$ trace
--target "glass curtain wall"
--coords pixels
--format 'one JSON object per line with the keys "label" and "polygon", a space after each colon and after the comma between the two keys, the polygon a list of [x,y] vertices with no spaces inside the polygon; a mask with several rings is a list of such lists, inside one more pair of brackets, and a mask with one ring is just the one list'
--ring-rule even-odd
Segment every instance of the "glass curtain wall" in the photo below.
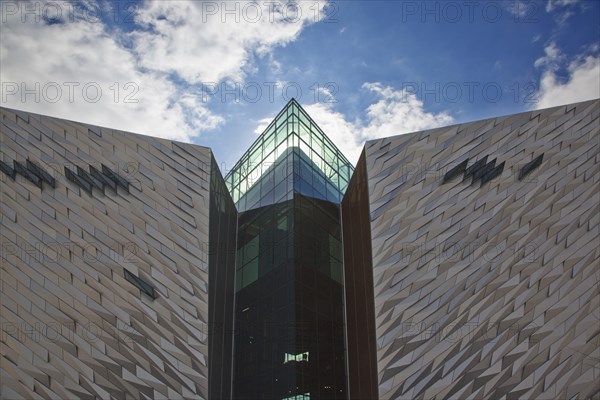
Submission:
{"label": "glass curtain wall", "polygon": [[[291,150],[305,159],[303,173],[308,174],[303,176],[307,182],[315,175],[320,177],[317,183],[326,187],[319,187],[315,197],[339,203],[347,187],[353,168],[351,164],[293,98],[235,165],[224,179],[239,212],[266,205],[266,199],[276,202],[277,193],[289,192],[281,187],[275,188],[275,183],[282,184],[283,181],[291,181],[293,177],[291,168],[294,163],[288,156]],[[259,180],[263,182],[264,188],[256,185]],[[270,190],[275,192],[272,196]]]}
{"label": "glass curtain wall", "polygon": [[233,397],[240,399],[346,399],[342,258],[340,215],[339,205],[352,172],[352,166],[293,99],[226,177],[226,183],[239,210],[237,235],[235,325]]}

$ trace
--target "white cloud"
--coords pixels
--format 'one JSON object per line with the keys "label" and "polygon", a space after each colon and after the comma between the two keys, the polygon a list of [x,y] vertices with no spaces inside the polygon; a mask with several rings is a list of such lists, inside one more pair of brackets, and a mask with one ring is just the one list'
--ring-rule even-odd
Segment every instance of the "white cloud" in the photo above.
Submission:
{"label": "white cloud", "polygon": [[306,25],[322,19],[323,15],[317,11],[322,10],[325,3],[307,2],[298,2],[298,7],[294,9],[293,3],[260,2],[147,1],[137,15],[136,21],[147,30],[134,33],[135,43],[142,65],[147,68],[176,73],[189,83],[210,82],[218,82],[224,79],[242,80],[255,52],[260,55],[265,55],[276,46],[284,46],[295,39]]}
{"label": "white cloud", "polygon": [[565,59],[561,52],[559,48],[557,47],[555,42],[552,42],[544,48],[545,56],[538,58],[533,65],[537,68],[543,67],[547,67],[552,69],[556,69],[561,61]]}
{"label": "white cloud", "polygon": [[425,111],[423,102],[417,98],[415,94],[402,90],[396,90],[388,86],[383,86],[379,83],[367,83],[362,86],[375,93],[379,96],[379,101],[369,106],[367,110],[368,123],[363,128],[362,136],[366,140],[412,132],[439,126],[447,125],[454,120],[448,113],[444,112],[436,114]]}
{"label": "white cloud", "polygon": [[267,118],[263,118],[257,121],[257,126],[254,131],[255,134],[258,135],[265,131],[268,126],[273,120],[274,119],[269,117]]}
{"label": "white cloud", "polygon": [[355,165],[359,157],[362,145],[364,142],[361,138],[361,125],[359,121],[347,121],[345,116],[339,112],[335,111],[332,103],[315,103],[304,106],[305,109],[311,117],[347,158]]}
{"label": "white cloud", "polygon": [[546,12],[554,14],[555,19],[559,26],[562,26],[571,16],[575,15],[574,10],[575,6],[581,6],[582,9],[585,9],[586,5],[578,0],[548,0],[546,7]]}
{"label": "white cloud", "polygon": [[516,17],[523,18],[528,15],[529,9],[529,5],[523,1],[519,0],[515,1],[513,1],[505,3],[505,7],[510,13]]}
{"label": "white cloud", "polygon": [[[303,107],[326,134],[354,165],[357,161],[365,141],[385,137],[451,124],[454,120],[447,112],[437,113],[427,112],[422,101],[418,100],[414,94],[403,90],[398,90],[380,83],[365,83],[362,87],[376,95],[376,101],[367,107],[365,120],[350,121],[341,113],[334,110],[333,103],[320,102],[307,105]],[[272,118],[265,118],[255,132],[262,132]]]}
{"label": "white cloud", "polygon": [[336,95],[339,90],[339,88],[337,84],[333,82],[329,82],[323,86],[318,85],[315,91],[314,89],[314,97],[317,102],[333,103],[337,103]]}
{"label": "white cloud", "polygon": [[[222,9],[213,14],[205,4],[226,8],[225,2],[174,1],[170,2],[144,2],[136,9],[135,22],[126,22],[133,31],[128,33],[106,27],[96,16],[95,12],[106,12],[112,19],[114,9],[107,9],[105,3],[99,6],[91,0],[73,6],[62,2],[15,2],[17,9],[2,15],[0,50],[2,55],[0,63],[0,79],[2,83],[2,96],[0,105],[14,108],[177,140],[186,141],[223,123],[223,118],[213,113],[188,83],[243,79],[244,72],[255,68],[251,60],[255,55],[266,56],[276,46],[283,46],[296,39],[305,26],[320,19],[324,3],[304,2],[300,11],[294,13],[292,8],[267,9],[261,2],[263,16],[255,23],[250,22],[253,17],[246,3],[235,2],[243,14],[227,16]],[[62,8],[62,19],[48,23],[42,19],[37,22],[30,15],[24,23],[20,20],[25,9],[37,9],[40,17],[47,10],[54,12],[57,6]],[[23,95],[23,88],[36,90],[39,100],[32,94]],[[129,10],[121,9],[118,18],[129,18]],[[69,84],[74,89],[73,96],[69,96]],[[102,95],[96,96],[96,88],[101,88]],[[88,97],[82,91],[86,84]],[[57,88],[63,92],[57,99]]]}
{"label": "white cloud", "polygon": [[[600,47],[600,42],[592,43],[580,54],[570,59],[560,49],[553,40],[544,49],[544,55],[535,61],[534,66],[541,70],[541,74],[535,107],[544,108],[593,99],[600,97],[600,58],[598,54]],[[589,5],[579,0],[548,0],[546,4],[546,12],[553,14],[559,30],[563,28],[564,23],[578,10],[585,12]],[[539,41],[539,35],[535,35],[534,42]]]}
{"label": "white cloud", "polygon": [[[108,36],[102,24],[83,20],[50,25],[39,23],[22,23],[14,20],[3,24],[1,46],[2,58],[0,75],[2,83],[2,106],[10,107],[70,119],[163,137],[186,141],[203,130],[214,127],[221,122],[220,117],[211,114],[204,105],[193,101],[188,94],[180,94],[164,75],[157,72],[142,72],[137,68],[135,57],[112,37]],[[26,94],[25,89],[34,93]]]}
{"label": "white cloud", "polygon": [[535,61],[534,66],[542,70],[537,97],[536,108],[544,108],[592,99],[600,97],[600,56],[598,56],[599,43],[595,43],[587,47],[586,51],[569,61],[555,43],[551,42],[544,49],[545,55]]}
{"label": "white cloud", "polygon": [[538,101],[536,105],[537,108],[544,108],[598,98],[600,98],[600,57],[590,55],[583,58],[579,58],[571,62],[568,67],[569,78],[564,82],[560,80],[553,69],[549,69],[543,72],[540,83],[540,87]]}
{"label": "white cloud", "polygon": [[579,2],[579,0],[548,0],[547,4],[546,5],[546,11],[549,13],[554,11],[559,8],[573,5]]}

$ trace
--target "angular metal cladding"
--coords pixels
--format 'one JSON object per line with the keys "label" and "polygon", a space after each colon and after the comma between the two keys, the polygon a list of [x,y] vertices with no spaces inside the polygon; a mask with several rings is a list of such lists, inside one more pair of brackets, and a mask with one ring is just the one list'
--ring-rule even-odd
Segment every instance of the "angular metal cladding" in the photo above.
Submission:
{"label": "angular metal cladding", "polygon": [[[232,328],[208,326],[222,310],[219,306],[209,311],[208,263],[214,257],[205,250],[210,241],[209,230],[219,231],[218,227],[210,227],[209,199],[213,191],[209,176],[221,173],[212,170],[210,149],[188,144],[184,151],[170,141],[102,128],[102,140],[95,134],[87,134],[89,125],[4,108],[0,108],[0,133],[3,153],[21,161],[15,165],[23,179],[2,178],[1,236],[3,249],[1,266],[2,288],[3,353],[11,357],[0,364],[2,376],[2,395],[7,398],[51,397],[56,398],[130,398],[163,397],[209,398],[209,386],[215,385],[219,374],[210,377],[208,372],[209,344],[208,334],[213,328],[232,336]],[[151,164],[158,158],[171,166],[162,170],[149,168],[136,184],[142,189],[124,196],[128,183],[107,170],[112,177],[87,171],[89,165],[102,165]],[[55,177],[55,188],[50,187],[49,179],[37,169],[50,160],[55,165],[65,165]],[[94,179],[113,190],[120,186],[123,195],[100,196]],[[233,302],[233,291],[221,294],[219,300]],[[225,384],[215,397],[230,398]],[[44,189],[42,195],[29,181]],[[229,197],[227,191],[221,191],[220,198]],[[225,249],[224,254],[236,253],[234,249]],[[35,378],[35,387],[28,384]]]}
{"label": "angular metal cladding", "polygon": [[[377,399],[450,398],[595,398],[598,394],[597,374],[590,355],[600,353],[597,337],[598,279],[600,220],[596,215],[600,160],[597,145],[600,135],[600,100],[595,100],[370,141],[365,149],[371,241],[365,241],[363,251],[352,249],[353,253],[372,251],[373,304],[375,337],[360,345],[361,333],[348,329],[348,342],[358,353],[348,370],[362,368],[369,359],[368,344],[375,343]],[[464,177],[481,180],[481,185],[441,185],[439,180],[406,179],[396,167],[410,163],[445,165],[464,162],[466,157],[477,161],[465,169]],[[363,306],[346,301],[347,315],[361,315]],[[354,383],[356,391],[369,387],[368,375]],[[359,231],[350,218],[344,221],[344,231]],[[536,180],[523,179],[535,169]],[[435,143],[447,143],[445,149],[436,148]],[[357,272],[346,269],[347,277]],[[487,161],[494,157],[497,166]]]}

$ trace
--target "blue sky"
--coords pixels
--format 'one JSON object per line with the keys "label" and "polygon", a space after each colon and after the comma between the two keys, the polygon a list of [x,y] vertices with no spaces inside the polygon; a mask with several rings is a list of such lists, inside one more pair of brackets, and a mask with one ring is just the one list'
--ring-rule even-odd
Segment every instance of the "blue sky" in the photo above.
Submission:
{"label": "blue sky", "polygon": [[0,76],[2,83],[1,105],[161,137],[211,146],[225,173],[291,97],[295,96],[338,146],[354,162],[365,140],[494,116],[600,97],[600,2],[588,0],[519,1],[357,1],[243,2],[227,1],[111,2],[88,0],[70,3],[62,1],[2,2],[0,29]]}

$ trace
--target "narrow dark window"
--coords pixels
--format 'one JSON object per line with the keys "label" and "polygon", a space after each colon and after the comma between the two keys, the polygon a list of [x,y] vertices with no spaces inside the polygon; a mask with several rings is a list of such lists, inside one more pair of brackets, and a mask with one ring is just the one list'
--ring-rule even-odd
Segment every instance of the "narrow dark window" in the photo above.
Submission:
{"label": "narrow dark window", "polygon": [[28,158],[26,162],[27,168],[28,170],[34,174],[43,181],[49,184],[52,188],[56,187],[55,183],[55,179],[47,172],[39,166],[30,160]]}
{"label": "narrow dark window", "polygon": [[99,180],[93,177],[89,174],[82,168],[78,166],[77,167],[77,175],[81,178],[85,180],[93,186],[100,190],[104,193],[104,183]]}
{"label": "narrow dark window", "polygon": [[467,168],[465,171],[463,180],[466,180],[469,176],[473,175],[476,171],[482,168],[486,165],[488,156],[486,154],[486,156],[476,162]]}
{"label": "narrow dark window", "polygon": [[42,180],[36,175],[28,169],[22,164],[14,160],[13,162],[15,171],[33,183],[41,189],[42,189]]}
{"label": "narrow dark window", "polygon": [[148,283],[139,277],[134,275],[130,272],[124,268],[124,275],[127,280],[134,285],[144,293],[153,299],[156,299],[157,295],[155,289]]}
{"label": "narrow dark window", "polygon": [[66,178],[70,181],[74,182],[75,183],[80,187],[91,195],[92,193],[92,184],[86,180],[83,179],[76,174],[68,168],[65,165],[64,169]]}
{"label": "narrow dark window", "polygon": [[129,182],[114,172],[109,168],[103,164],[102,165],[102,173],[114,181],[120,186],[128,192],[129,192]]}
{"label": "narrow dark window", "polygon": [[445,174],[442,183],[445,183],[462,174],[463,174],[467,166],[468,162],[468,158],[467,158],[459,164],[454,167]]}
{"label": "narrow dark window", "polygon": [[109,187],[115,192],[117,191],[117,182],[105,175],[96,168],[90,164],[89,168],[91,176],[100,181],[104,184]]}
{"label": "narrow dark window", "polygon": [[2,161],[0,161],[0,168],[4,174],[5,174],[11,178],[13,181],[15,178],[16,172],[14,168],[13,168],[8,164]]}
{"label": "narrow dark window", "polygon": [[494,170],[496,161],[496,159],[495,159],[490,162],[486,164],[482,167],[472,172],[472,183],[474,183],[485,175]]}
{"label": "narrow dark window", "polygon": [[530,173],[538,167],[540,166],[543,160],[543,154],[541,154],[530,162],[526,164],[520,169],[518,179],[521,180]]}
{"label": "narrow dark window", "polygon": [[485,174],[481,177],[481,186],[482,186],[489,181],[502,174],[503,170],[504,170],[505,162],[503,162],[497,166],[493,169]]}

